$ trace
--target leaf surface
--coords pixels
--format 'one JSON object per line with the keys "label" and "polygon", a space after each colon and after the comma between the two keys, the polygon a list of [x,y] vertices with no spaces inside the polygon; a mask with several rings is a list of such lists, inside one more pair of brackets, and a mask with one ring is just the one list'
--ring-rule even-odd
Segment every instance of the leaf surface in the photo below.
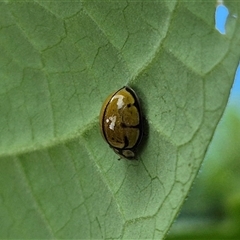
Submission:
{"label": "leaf surface", "polygon": [[[136,1],[99,2],[95,1],[63,2],[43,1],[27,2],[4,1],[0,3],[0,206],[0,238],[105,238],[140,238],[161,239],[165,236],[185,199],[200,166],[217,124],[225,108],[239,56],[239,18],[240,4],[236,2],[228,3],[230,14],[228,19],[226,35],[221,35],[214,27],[215,1]],[[125,85],[133,87],[139,96],[146,120],[143,144],[139,150],[139,161],[117,161],[118,157],[103,140],[100,134],[98,116],[102,103],[108,95]]]}

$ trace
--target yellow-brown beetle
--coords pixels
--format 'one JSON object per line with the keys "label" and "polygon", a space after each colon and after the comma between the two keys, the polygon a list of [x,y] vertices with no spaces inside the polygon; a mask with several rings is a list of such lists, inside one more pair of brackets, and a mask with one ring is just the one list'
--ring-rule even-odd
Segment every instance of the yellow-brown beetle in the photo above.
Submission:
{"label": "yellow-brown beetle", "polygon": [[105,101],[102,107],[100,114],[100,123],[101,133],[103,137],[113,150],[119,155],[127,159],[132,160],[136,158],[136,148],[139,144],[142,138],[143,133],[142,114],[139,101],[137,96],[133,89],[129,87],[125,86],[124,87],[115,92],[108,97]]}

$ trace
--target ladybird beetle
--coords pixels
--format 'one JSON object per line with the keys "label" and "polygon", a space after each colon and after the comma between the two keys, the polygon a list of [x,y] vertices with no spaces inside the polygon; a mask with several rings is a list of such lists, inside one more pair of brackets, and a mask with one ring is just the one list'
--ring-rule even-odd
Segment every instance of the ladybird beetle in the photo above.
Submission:
{"label": "ladybird beetle", "polygon": [[101,133],[103,137],[110,146],[119,156],[127,159],[132,160],[136,158],[136,148],[139,144],[142,138],[143,133],[142,114],[140,107],[139,99],[133,89],[127,86],[125,86],[120,89],[109,96],[105,101],[102,107],[100,114],[100,123]]}

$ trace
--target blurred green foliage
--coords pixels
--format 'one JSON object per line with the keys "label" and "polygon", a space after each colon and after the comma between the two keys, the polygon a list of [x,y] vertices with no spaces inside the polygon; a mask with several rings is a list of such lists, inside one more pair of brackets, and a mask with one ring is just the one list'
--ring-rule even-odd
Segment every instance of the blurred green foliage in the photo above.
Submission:
{"label": "blurred green foliage", "polygon": [[209,148],[197,179],[181,212],[176,222],[173,226],[167,239],[240,239],[240,173],[240,124],[240,120],[239,107],[235,105],[229,105],[226,110],[217,128],[211,144]]}

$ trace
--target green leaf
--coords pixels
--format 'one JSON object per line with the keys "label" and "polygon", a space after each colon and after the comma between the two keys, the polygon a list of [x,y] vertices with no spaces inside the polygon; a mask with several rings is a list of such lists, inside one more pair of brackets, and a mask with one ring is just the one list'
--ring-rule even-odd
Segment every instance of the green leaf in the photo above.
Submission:
{"label": "green leaf", "polygon": [[[227,25],[227,35],[221,35],[214,27],[215,1],[86,1],[64,2],[42,1],[5,1],[0,3],[0,219],[0,238],[105,238],[150,238],[162,239],[166,234],[185,199],[199,168],[217,124],[225,108],[240,53],[239,48],[239,20],[240,4],[235,1],[228,5],[230,13]],[[124,85],[131,85],[139,96],[146,120],[144,142],[139,153],[139,161],[117,161],[118,157],[107,145],[101,137],[98,121],[99,112],[104,98]]]}

